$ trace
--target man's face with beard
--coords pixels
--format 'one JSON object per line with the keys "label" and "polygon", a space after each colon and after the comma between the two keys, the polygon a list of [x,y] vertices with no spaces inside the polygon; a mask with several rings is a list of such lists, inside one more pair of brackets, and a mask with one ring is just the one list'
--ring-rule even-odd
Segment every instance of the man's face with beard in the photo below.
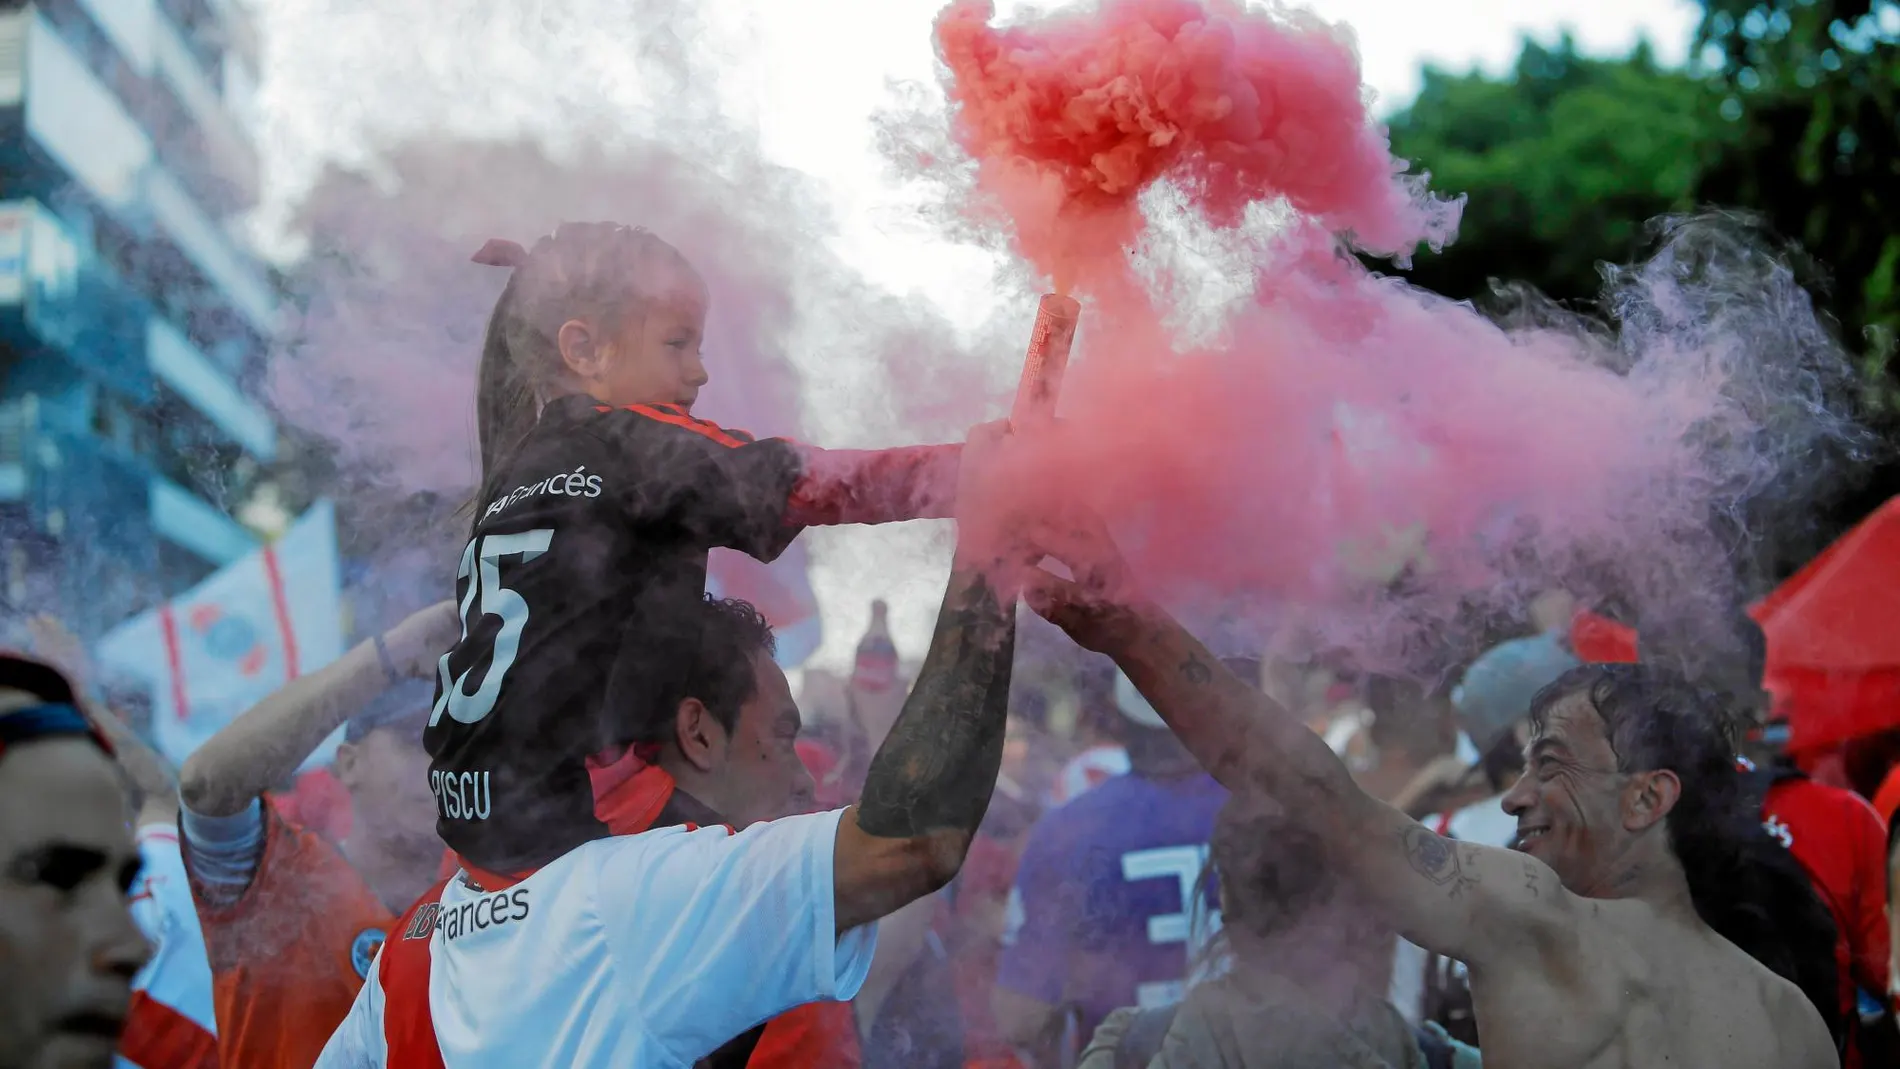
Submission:
{"label": "man's face with beard", "polygon": [[420,866],[432,869],[439,860],[442,847],[436,832],[437,802],[429,787],[429,758],[413,725],[400,724],[374,728],[359,740],[339,746],[334,767],[336,778],[348,790],[360,818],[377,822],[380,833],[401,844]]}

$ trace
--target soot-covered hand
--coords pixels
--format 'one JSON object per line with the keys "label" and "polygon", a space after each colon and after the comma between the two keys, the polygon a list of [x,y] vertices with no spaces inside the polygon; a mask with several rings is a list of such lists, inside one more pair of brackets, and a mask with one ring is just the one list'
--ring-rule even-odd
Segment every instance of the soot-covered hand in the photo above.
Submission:
{"label": "soot-covered hand", "polygon": [[1008,421],[996,421],[973,426],[964,445],[959,470],[956,512],[959,527],[956,553],[958,568],[985,571],[1000,597],[1013,599],[1023,569],[1042,556],[1032,551],[1028,537],[1037,518],[1027,506],[1019,474],[1024,470],[1025,446],[1023,438],[1012,431]]}
{"label": "soot-covered hand", "polygon": [[1042,567],[1030,571],[1023,587],[1023,597],[1039,615],[1062,628],[1079,646],[1103,653],[1114,643],[1116,623],[1130,620],[1145,603],[1116,544],[1100,516],[1080,502],[1061,502],[1038,518],[1028,532],[1028,542],[1036,558],[1054,560],[1070,572],[1068,579]]}

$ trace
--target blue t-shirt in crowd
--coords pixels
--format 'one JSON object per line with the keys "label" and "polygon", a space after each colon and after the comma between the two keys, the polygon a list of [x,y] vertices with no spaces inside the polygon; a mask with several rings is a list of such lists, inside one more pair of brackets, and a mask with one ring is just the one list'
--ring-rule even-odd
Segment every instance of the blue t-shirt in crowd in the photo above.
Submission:
{"label": "blue t-shirt in crowd", "polygon": [[1063,806],[1045,814],[1030,830],[1012,890],[998,982],[1004,988],[1052,1005],[1076,1008],[1084,1037],[1113,1009],[1124,1006],[1162,1006],[1181,999],[1190,962],[1190,939],[1208,934],[1192,931],[1194,893],[1200,882],[1215,817],[1228,796],[1224,790],[1207,775],[1155,781],[1134,773],[1114,777]]}

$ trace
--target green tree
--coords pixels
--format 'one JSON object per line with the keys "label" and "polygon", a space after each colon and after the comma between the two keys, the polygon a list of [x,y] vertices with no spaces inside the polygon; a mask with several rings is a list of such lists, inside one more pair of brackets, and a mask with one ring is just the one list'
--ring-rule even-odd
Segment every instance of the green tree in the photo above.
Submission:
{"label": "green tree", "polygon": [[[1458,242],[1442,254],[1420,253],[1410,279],[1455,298],[1484,298],[1493,280],[1522,281],[1557,299],[1587,299],[1597,294],[1599,261],[1626,262],[1644,254],[1646,219],[1704,204],[1753,211],[1812,256],[1821,305],[1839,321],[1842,341],[1862,360],[1869,414],[1890,444],[1900,443],[1900,369],[1894,341],[1900,325],[1900,111],[1900,0],[1701,0],[1704,11],[1689,70],[1661,69],[1646,47],[1618,60],[1580,57],[1567,39],[1550,48],[1527,41],[1514,69],[1503,78],[1426,69],[1419,97],[1391,122],[1394,151],[1432,174],[1435,189],[1470,196]],[[1818,538],[1831,538],[1900,491],[1900,449],[1889,449],[1864,467],[1860,485],[1817,518]]]}
{"label": "green tree", "polygon": [[1859,354],[1866,377],[1868,409],[1888,448],[1864,468],[1861,484],[1819,518],[1825,534],[1841,533],[1900,491],[1900,369],[1895,360],[1895,340],[1900,324],[1900,98],[1900,4],[1892,0],[1701,0],[1704,11],[1696,42],[1714,89],[1721,95],[1720,114],[1733,131],[1702,175],[1695,192],[1701,200],[1740,205],[1761,212],[1779,232],[1801,243],[1832,279],[1823,303],[1840,321],[1843,341]]}
{"label": "green tree", "polygon": [[1454,74],[1427,67],[1418,98],[1390,122],[1394,153],[1431,172],[1436,190],[1468,196],[1459,241],[1441,254],[1421,253],[1407,275],[1416,283],[1457,299],[1481,297],[1493,279],[1524,282],[1557,299],[1588,299],[1600,290],[1599,261],[1625,262],[1641,253],[1648,218],[1693,206],[1701,172],[1734,133],[1717,115],[1720,100],[1700,78],[1659,66],[1646,42],[1623,59],[1582,57],[1567,36],[1552,48],[1527,40],[1512,72],[1500,79],[1478,72]]}
{"label": "green tree", "polygon": [[1703,0],[1704,14],[1696,39],[1720,96],[1720,113],[1733,131],[1702,173],[1695,192],[1706,201],[1747,206],[1763,213],[1779,232],[1801,243],[1833,276],[1828,306],[1842,324],[1843,340],[1863,354],[1875,403],[1891,414],[1900,404],[1900,384],[1891,365],[1900,308],[1900,109],[1900,4],[1890,0]]}

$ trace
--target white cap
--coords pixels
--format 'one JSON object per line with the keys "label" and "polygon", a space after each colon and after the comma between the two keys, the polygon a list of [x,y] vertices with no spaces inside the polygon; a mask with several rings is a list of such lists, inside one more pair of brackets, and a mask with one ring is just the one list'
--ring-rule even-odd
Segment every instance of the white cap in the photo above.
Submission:
{"label": "white cap", "polygon": [[1143,728],[1154,729],[1166,729],[1167,725],[1163,718],[1140,693],[1132,682],[1124,673],[1117,669],[1114,692],[1115,705],[1124,717]]}
{"label": "white cap", "polygon": [[1483,653],[1466,669],[1462,681],[1452,692],[1451,698],[1463,729],[1481,750],[1495,744],[1516,722],[1528,716],[1531,701],[1547,685],[1581,663],[1553,632],[1502,642]]}

